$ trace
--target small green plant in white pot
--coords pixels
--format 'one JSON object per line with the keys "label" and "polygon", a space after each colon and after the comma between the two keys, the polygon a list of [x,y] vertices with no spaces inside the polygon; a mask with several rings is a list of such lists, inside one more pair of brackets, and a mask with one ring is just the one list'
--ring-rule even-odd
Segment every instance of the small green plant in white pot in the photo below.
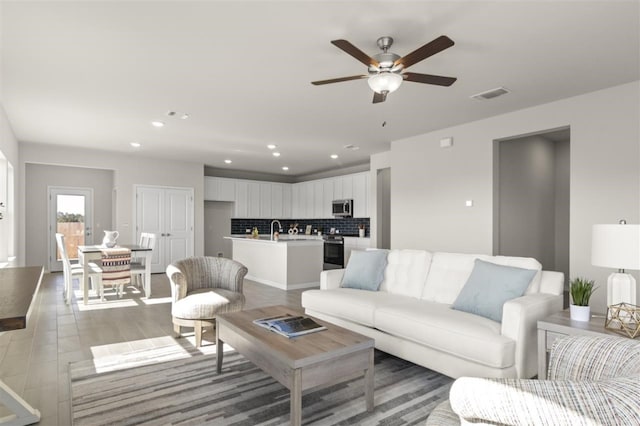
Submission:
{"label": "small green plant in white pot", "polygon": [[583,321],[590,321],[590,298],[597,288],[594,281],[584,278],[578,277],[570,282],[570,293],[572,302],[570,306],[570,316],[572,320]]}

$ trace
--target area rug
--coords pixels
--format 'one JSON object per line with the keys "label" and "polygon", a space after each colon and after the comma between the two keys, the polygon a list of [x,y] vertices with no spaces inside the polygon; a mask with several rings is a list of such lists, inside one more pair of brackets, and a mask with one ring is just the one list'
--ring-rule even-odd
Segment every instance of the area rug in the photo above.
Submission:
{"label": "area rug", "polygon": [[[116,357],[98,368],[90,361],[71,362],[69,373],[71,384],[72,414],[74,425],[136,425],[140,424],[185,425],[280,425],[289,423],[289,391],[236,352],[225,352],[222,374],[215,373],[215,355],[196,352],[176,354],[174,349],[159,350],[161,362],[154,362],[148,357],[149,351]],[[303,425],[402,425],[423,424],[431,411],[441,401],[447,399],[452,379],[382,352],[375,351],[375,410],[366,413],[362,378],[352,378],[340,383],[307,391],[303,396]]]}

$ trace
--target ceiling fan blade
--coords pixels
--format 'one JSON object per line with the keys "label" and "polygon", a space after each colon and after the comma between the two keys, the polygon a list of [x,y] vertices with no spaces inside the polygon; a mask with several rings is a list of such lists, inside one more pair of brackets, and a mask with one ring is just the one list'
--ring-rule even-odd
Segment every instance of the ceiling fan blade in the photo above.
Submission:
{"label": "ceiling fan blade", "polygon": [[442,35],[403,57],[398,59],[394,63],[394,65],[402,65],[406,68],[448,48],[456,44],[449,37]]}
{"label": "ceiling fan blade", "polygon": [[366,78],[368,78],[368,75],[356,75],[358,76],[353,76],[338,78],[311,82],[311,84],[316,85],[321,85],[334,83],[346,81],[356,80]]}
{"label": "ceiling fan blade", "polygon": [[387,96],[387,92],[380,93],[374,92],[373,101],[372,103],[380,103],[385,101]]}
{"label": "ceiling fan blade", "polygon": [[444,86],[449,86],[453,84],[458,78],[426,74],[407,72],[402,74],[405,80],[408,81],[422,83]]}
{"label": "ceiling fan blade", "polygon": [[367,66],[371,65],[377,67],[380,65],[377,61],[366,54],[346,40],[340,39],[331,41],[331,43]]}

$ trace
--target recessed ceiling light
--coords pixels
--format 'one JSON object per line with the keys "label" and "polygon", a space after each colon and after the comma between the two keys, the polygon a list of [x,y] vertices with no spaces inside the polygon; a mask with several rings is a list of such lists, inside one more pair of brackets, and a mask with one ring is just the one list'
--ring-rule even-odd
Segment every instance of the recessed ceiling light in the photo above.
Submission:
{"label": "recessed ceiling light", "polygon": [[267,147],[268,149],[272,150],[278,147],[277,146],[277,145],[274,144],[271,144],[267,145]]}
{"label": "recessed ceiling light", "polygon": [[284,167],[283,165],[282,170],[287,171],[289,170],[289,167],[285,166]]}
{"label": "recessed ceiling light", "polygon": [[274,152],[271,154],[275,157],[279,157],[281,154],[278,152]]}
{"label": "recessed ceiling light", "polygon": [[224,162],[227,164],[231,164],[232,162],[233,161],[229,159],[225,159]]}
{"label": "recessed ceiling light", "polygon": [[130,146],[135,147],[133,148],[137,148],[141,147],[141,144],[137,142],[130,142]]}
{"label": "recessed ceiling light", "polygon": [[189,118],[189,114],[185,114],[187,113],[183,114],[180,118],[184,120]]}
{"label": "recessed ceiling light", "polygon": [[160,121],[153,121],[151,122],[152,126],[159,128],[164,126],[165,124],[164,122]]}
{"label": "recessed ceiling light", "polygon": [[336,154],[332,154],[331,153],[330,158],[335,159],[337,159],[339,156]]}

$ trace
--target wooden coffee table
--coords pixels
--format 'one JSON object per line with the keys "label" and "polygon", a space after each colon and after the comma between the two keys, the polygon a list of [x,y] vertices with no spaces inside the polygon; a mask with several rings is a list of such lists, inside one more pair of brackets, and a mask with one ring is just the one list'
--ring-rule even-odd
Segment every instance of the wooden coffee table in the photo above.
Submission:
{"label": "wooden coffee table", "polygon": [[289,339],[276,333],[254,324],[252,320],[286,314],[304,315],[299,311],[283,306],[269,307],[219,315],[216,320],[217,356],[217,373],[221,372],[223,357],[223,343],[227,343],[257,366],[290,390],[290,421],[292,425],[300,425],[302,410],[302,391],[321,385],[348,379],[357,374],[364,374],[364,392],[367,411],[372,411],[374,404],[374,340],[343,328],[314,318],[319,323],[327,327],[325,330]]}

